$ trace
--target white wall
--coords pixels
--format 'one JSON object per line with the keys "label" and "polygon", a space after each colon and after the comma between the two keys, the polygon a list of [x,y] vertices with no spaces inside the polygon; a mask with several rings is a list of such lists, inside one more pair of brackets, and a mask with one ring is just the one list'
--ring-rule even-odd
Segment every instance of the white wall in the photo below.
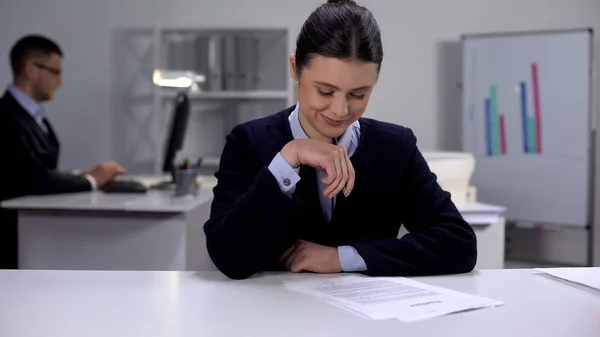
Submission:
{"label": "white wall", "polygon": [[[7,55],[12,43],[23,34],[37,32],[49,35],[61,44],[66,54],[64,86],[49,107],[49,113],[63,143],[62,166],[66,168],[86,166],[112,157],[118,144],[110,143],[113,138],[111,117],[119,114],[112,111],[111,83],[112,55],[111,35],[115,29],[155,25],[265,27],[291,26],[295,36],[309,12],[325,0],[256,0],[252,1],[232,0],[211,1],[207,0],[102,0],[1,0],[0,5],[0,55],[5,58],[0,64],[0,80],[8,84],[10,77]],[[600,35],[600,0],[419,0],[364,0],[360,2],[372,10],[380,23],[383,33],[385,56],[380,82],[369,106],[369,116],[410,126],[416,131],[422,149],[457,149],[460,143],[459,117],[460,97],[456,84],[460,77],[460,54],[456,44],[462,33],[584,27],[592,26]]]}

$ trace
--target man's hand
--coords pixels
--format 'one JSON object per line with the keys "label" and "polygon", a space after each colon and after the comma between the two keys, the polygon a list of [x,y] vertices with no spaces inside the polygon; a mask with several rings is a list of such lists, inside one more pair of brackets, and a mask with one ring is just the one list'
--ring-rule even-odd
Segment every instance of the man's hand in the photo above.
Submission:
{"label": "man's hand", "polygon": [[324,246],[302,240],[299,240],[282,255],[280,261],[285,268],[293,272],[307,271],[317,273],[338,273],[343,271],[340,263],[337,247],[332,247]]}
{"label": "man's hand", "polygon": [[112,180],[118,175],[126,173],[125,169],[120,166],[115,162],[106,162],[98,165],[92,168],[80,172],[84,175],[88,174],[94,178],[96,182],[98,188],[102,187]]}

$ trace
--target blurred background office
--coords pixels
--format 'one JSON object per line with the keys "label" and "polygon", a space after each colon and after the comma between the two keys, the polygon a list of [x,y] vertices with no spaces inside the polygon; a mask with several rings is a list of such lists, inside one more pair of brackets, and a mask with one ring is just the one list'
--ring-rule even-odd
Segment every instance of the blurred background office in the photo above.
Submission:
{"label": "blurred background office", "polygon": [[[116,36],[122,29],[162,27],[266,27],[289,27],[291,36],[295,37],[306,16],[323,1],[318,0],[290,1],[259,0],[253,1],[226,0],[220,1],[179,0],[175,1],[137,0],[120,1],[112,0],[99,2],[68,0],[39,1],[33,0],[7,0],[0,4],[0,55],[7,55],[12,44],[26,33],[44,33],[58,42],[65,52],[63,87],[48,108],[54,124],[64,143],[61,165],[66,169],[77,168],[111,159],[125,164],[125,158],[120,158],[123,137],[114,126],[128,117],[116,108],[115,88],[124,84],[117,82]],[[373,117],[413,127],[423,149],[460,150],[459,122],[460,108],[460,93],[456,87],[461,75],[460,47],[456,50],[459,37],[465,33],[585,27],[600,27],[600,3],[595,0],[525,0],[487,1],[473,0],[438,1],[383,1],[363,0],[363,4],[373,11],[382,29],[385,52],[385,63],[377,88],[370,103],[368,114]],[[7,57],[0,68],[0,78],[9,83],[11,75]],[[140,58],[152,48],[149,41],[141,41]],[[150,64],[145,67],[147,73],[153,72]],[[131,64],[142,69],[145,64]]]}
{"label": "blurred background office", "polygon": [[[263,52],[253,61],[266,69],[250,90],[236,90],[228,94],[206,94],[192,99],[192,111],[184,148],[179,157],[203,157],[209,173],[222,149],[226,133],[236,123],[275,112],[295,102],[295,91],[286,69],[287,54],[294,52],[295,38],[307,15],[325,1],[321,0],[222,0],[218,1],[196,0],[119,0],[91,1],[69,0],[3,0],[0,4],[0,55],[6,56],[0,66],[0,78],[8,85],[12,79],[7,57],[12,44],[25,34],[42,33],[58,42],[64,51],[62,88],[46,108],[63,145],[59,166],[67,171],[114,159],[132,173],[158,173],[175,93],[152,84],[152,73],[157,68],[189,67],[203,68],[199,63],[228,62],[219,56],[216,61],[198,51],[203,46],[211,46],[210,39],[202,41],[197,37],[209,31],[250,30],[261,36],[258,43]],[[381,26],[385,55],[380,78],[365,116],[408,126],[414,130],[423,151],[462,151],[462,102],[461,79],[463,74],[461,36],[471,33],[482,33],[590,28],[600,31],[600,0],[440,0],[406,1],[363,0],[358,2],[371,10]],[[593,97],[600,95],[600,83],[595,76]],[[220,74],[219,87],[226,86],[226,74]],[[593,40],[596,50],[600,43],[597,33]],[[558,259],[557,263],[568,264],[576,261]],[[214,85],[208,78],[205,90]]]}

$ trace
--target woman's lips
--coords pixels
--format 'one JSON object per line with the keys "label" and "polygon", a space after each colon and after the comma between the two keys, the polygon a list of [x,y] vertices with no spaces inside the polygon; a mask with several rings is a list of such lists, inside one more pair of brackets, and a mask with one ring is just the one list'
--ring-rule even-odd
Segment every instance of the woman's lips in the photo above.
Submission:
{"label": "woman's lips", "polygon": [[332,126],[340,126],[345,122],[342,120],[338,120],[329,118],[326,116],[322,114],[321,115],[321,116],[327,124],[331,125]]}

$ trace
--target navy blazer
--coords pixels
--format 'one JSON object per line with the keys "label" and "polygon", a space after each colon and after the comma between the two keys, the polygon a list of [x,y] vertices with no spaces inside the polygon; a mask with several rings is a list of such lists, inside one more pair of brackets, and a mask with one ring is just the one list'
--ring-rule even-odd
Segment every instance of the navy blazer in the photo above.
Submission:
{"label": "navy blazer", "polygon": [[[476,237],[472,228],[463,219],[453,203],[448,192],[442,190],[417,147],[415,136],[409,128],[365,118],[360,119],[361,135],[357,149],[350,159],[356,172],[355,186],[350,196],[338,195],[335,209],[329,222],[324,219],[320,208],[315,169],[308,166],[300,166],[300,178],[292,198],[285,195],[267,166],[285,144],[293,140],[288,118],[294,106],[276,114],[239,125],[228,135],[221,157],[210,217],[204,226],[210,257],[219,270],[232,279],[243,279],[261,271],[281,270],[278,260],[285,250],[300,239],[328,246],[352,245],[366,262],[367,269],[364,274],[378,276],[412,276],[469,272],[474,268],[477,258]],[[398,231],[403,224],[410,233],[398,239]]]}

